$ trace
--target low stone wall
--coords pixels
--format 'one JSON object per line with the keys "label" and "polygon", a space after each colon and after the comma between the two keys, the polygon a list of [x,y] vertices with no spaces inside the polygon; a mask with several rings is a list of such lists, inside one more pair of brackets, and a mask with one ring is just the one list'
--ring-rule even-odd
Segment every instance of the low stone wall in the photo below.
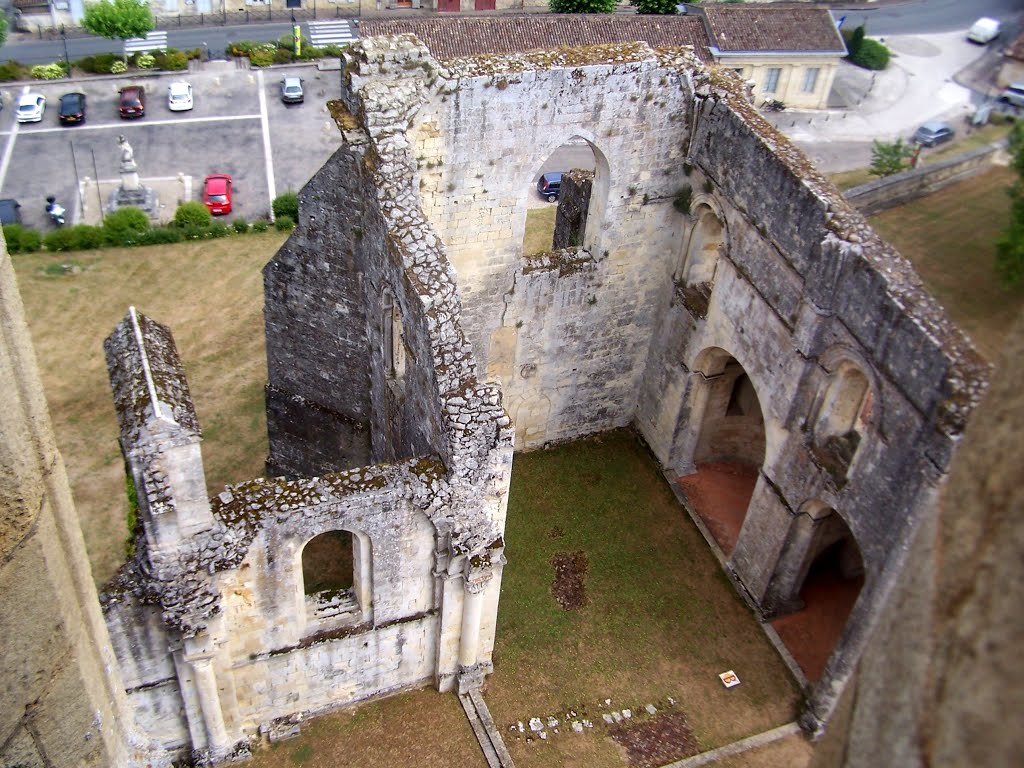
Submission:
{"label": "low stone wall", "polygon": [[866,216],[896,206],[938,190],[984,171],[992,164],[999,145],[987,145],[938,163],[887,176],[849,190],[845,194],[846,199]]}

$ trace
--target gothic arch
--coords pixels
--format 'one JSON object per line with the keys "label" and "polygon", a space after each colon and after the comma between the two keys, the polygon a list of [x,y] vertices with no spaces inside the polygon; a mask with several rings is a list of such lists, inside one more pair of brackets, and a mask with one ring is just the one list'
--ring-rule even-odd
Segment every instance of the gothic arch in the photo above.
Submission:
{"label": "gothic arch", "polygon": [[675,277],[676,281],[686,286],[707,285],[709,294],[714,281],[718,260],[722,254],[728,251],[728,230],[725,218],[718,202],[711,194],[702,193],[694,196],[691,205],[691,215],[693,223],[683,240],[679,263]]}

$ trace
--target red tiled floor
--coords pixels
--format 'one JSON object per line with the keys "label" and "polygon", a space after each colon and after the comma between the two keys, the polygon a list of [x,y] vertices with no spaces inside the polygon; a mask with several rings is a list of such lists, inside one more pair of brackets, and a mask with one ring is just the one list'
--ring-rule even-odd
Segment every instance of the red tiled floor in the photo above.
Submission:
{"label": "red tiled floor", "polygon": [[[844,580],[833,566],[812,569],[801,592],[806,607],[798,612],[773,620],[772,625],[809,680],[818,681],[829,656],[836,644],[863,583],[863,579]],[[757,479],[758,468],[736,462],[716,462],[698,465],[698,473],[677,480],[692,508],[701,518],[725,554],[729,556],[735,547]]]}

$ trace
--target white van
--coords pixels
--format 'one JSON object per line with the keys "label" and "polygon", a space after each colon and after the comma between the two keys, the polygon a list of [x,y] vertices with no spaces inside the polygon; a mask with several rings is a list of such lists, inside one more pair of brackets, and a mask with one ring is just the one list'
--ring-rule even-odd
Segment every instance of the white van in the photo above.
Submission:
{"label": "white van", "polygon": [[967,33],[967,40],[984,45],[990,42],[999,36],[1001,30],[1001,26],[998,20],[986,17],[982,17],[975,22],[969,29]]}

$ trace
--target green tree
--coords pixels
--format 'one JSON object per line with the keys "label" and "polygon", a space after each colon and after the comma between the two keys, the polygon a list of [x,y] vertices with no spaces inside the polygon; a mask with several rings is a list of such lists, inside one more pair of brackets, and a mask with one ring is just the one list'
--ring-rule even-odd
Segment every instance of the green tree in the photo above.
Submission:
{"label": "green tree", "polygon": [[872,157],[869,172],[873,175],[883,177],[897,173],[907,168],[907,161],[913,153],[913,148],[905,143],[902,139],[898,139],[894,142],[884,142],[877,140],[873,140]]}
{"label": "green tree", "polygon": [[616,0],[550,0],[549,5],[551,12],[556,13],[613,13],[617,4]]}
{"label": "green tree", "polygon": [[143,37],[154,28],[154,21],[148,4],[141,3],[136,0],[99,0],[99,2],[86,4],[82,26],[91,33],[104,38],[125,40],[129,38]]}
{"label": "green tree", "polygon": [[670,15],[677,13],[677,0],[630,0],[630,5],[636,8],[639,14],[647,14]]}
{"label": "green tree", "polygon": [[2,13],[0,13],[0,48],[5,44],[9,28],[9,24],[6,16]]}
{"label": "green tree", "polygon": [[1024,282],[1024,124],[1018,122],[1009,136],[1009,148],[1013,159],[1012,166],[1018,177],[1009,190],[1011,200],[1010,221],[996,241],[995,271],[1002,281],[1009,286],[1016,286]]}

